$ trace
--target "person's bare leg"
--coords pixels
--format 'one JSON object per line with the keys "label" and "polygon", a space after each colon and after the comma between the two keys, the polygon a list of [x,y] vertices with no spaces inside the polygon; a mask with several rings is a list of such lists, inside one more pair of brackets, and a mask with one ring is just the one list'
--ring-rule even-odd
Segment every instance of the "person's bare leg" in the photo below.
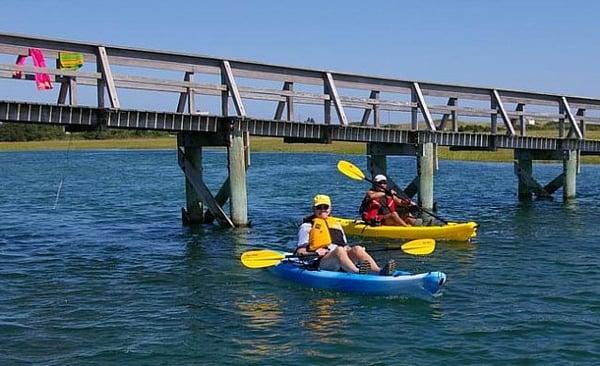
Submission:
{"label": "person's bare leg", "polygon": [[348,255],[352,261],[356,262],[365,261],[365,260],[369,262],[371,270],[374,272],[379,273],[381,269],[376,262],[366,251],[364,247],[360,246],[354,246],[348,250]]}
{"label": "person's bare leg", "polygon": [[320,268],[327,270],[333,270],[334,266],[336,271],[340,267],[345,271],[349,273],[360,273],[358,268],[353,261],[349,256],[346,249],[343,247],[337,247],[332,251],[327,254],[321,259],[320,264]]}
{"label": "person's bare leg", "polygon": [[403,219],[407,224],[411,225],[409,226],[414,226],[416,222],[416,219],[414,217],[408,216]]}
{"label": "person's bare leg", "polygon": [[383,224],[385,225],[392,226],[402,226],[406,227],[411,225],[407,224],[402,218],[401,219],[397,212],[394,212],[384,216]]}

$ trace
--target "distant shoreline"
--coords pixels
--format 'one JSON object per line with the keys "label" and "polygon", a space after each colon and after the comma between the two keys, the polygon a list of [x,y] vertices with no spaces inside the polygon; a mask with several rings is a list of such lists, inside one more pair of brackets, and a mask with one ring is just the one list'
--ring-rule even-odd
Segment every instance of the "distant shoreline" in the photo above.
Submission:
{"label": "distant shoreline", "polygon": [[[174,150],[176,146],[176,137],[145,138],[90,140],[79,139],[75,140],[58,140],[15,142],[0,142],[0,152],[37,151],[49,151],[103,149],[130,149],[134,150],[143,149],[157,149]],[[322,153],[354,154],[366,155],[366,147],[364,143],[342,142],[335,141],[331,144],[285,144],[281,138],[262,138],[252,137],[251,142],[251,151],[258,152]],[[513,150],[499,150],[494,152],[476,151],[449,151],[447,147],[439,147],[439,160],[477,161],[498,162],[508,162],[513,161]],[[582,163],[593,164],[600,164],[600,156],[586,156],[582,158]]]}

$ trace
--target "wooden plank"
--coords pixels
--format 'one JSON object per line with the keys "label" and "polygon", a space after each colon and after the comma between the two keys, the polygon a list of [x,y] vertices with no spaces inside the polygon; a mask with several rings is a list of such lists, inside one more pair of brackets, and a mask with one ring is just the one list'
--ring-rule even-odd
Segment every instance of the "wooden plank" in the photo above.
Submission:
{"label": "wooden plank", "polygon": [[[220,207],[224,206],[228,200],[230,195],[230,180],[228,176],[225,181],[221,186],[216,196],[215,195],[215,200]],[[210,211],[207,211],[204,216],[204,223],[211,223],[214,221],[215,217]]]}
{"label": "wooden plank", "polygon": [[[446,128],[447,121],[452,115],[453,125],[453,131],[456,124],[456,112],[457,111],[453,110],[449,113],[444,113],[437,129],[442,131]],[[448,103],[447,101],[447,106],[456,106],[457,100],[457,98],[449,98]]]}
{"label": "wooden plank", "polygon": [[68,82],[69,86],[69,101],[72,106],[78,105],[77,88],[77,79],[74,77],[70,77]]}
{"label": "wooden plank", "polygon": [[108,60],[108,56],[105,47],[101,46],[98,46],[98,58],[97,62],[100,64],[103,77],[104,81],[105,81],[110,100],[111,100],[111,106],[114,108],[120,108],[120,103],[118,98],[116,89],[110,65]]}
{"label": "wooden plank", "polygon": [[585,115],[586,109],[582,108],[579,108],[576,114],[577,118],[580,123],[580,128],[582,136],[585,138],[586,134],[586,124]]}
{"label": "wooden plank", "polygon": [[[325,99],[323,103],[324,113],[324,117],[323,117],[325,126],[326,125],[330,125],[331,123],[331,98],[327,99]],[[323,91],[328,97],[330,94],[330,89],[326,81],[324,81],[323,86]]]}
{"label": "wooden plank", "polygon": [[60,87],[59,94],[57,100],[57,104],[61,105],[65,105],[66,103],[66,99],[69,87],[67,82],[62,82]]}
{"label": "wooden plank", "polygon": [[373,104],[373,114],[374,126],[376,127],[380,127],[380,106],[377,104]]}
{"label": "wooden plank", "polygon": [[102,67],[101,62],[96,61],[96,70],[100,75],[101,77],[95,80],[97,92],[97,105],[100,109],[105,107],[105,95],[106,83],[104,79],[102,77]]}
{"label": "wooden plank", "polygon": [[232,222],[237,226],[246,226],[248,223],[248,215],[246,171],[248,163],[246,159],[247,155],[246,153],[244,137],[247,133],[242,130],[235,127],[230,136],[230,145],[228,148],[228,167],[230,182],[230,209]]}
{"label": "wooden plank", "polygon": [[404,191],[408,197],[409,196],[412,199],[418,192],[419,178],[418,174],[406,187]]}
{"label": "wooden plank", "polygon": [[419,126],[418,125],[418,97],[414,88],[412,88],[411,91],[411,104],[412,104],[410,112],[411,114],[411,130],[413,131],[417,131]]}
{"label": "wooden plank", "polygon": [[180,147],[178,149],[178,161],[179,165],[184,172],[186,177],[192,185],[198,195],[201,199],[204,205],[206,205],[214,217],[219,221],[221,225],[231,227],[231,228],[236,227],[218,204],[210,192],[209,188],[205,185],[200,174],[196,168],[190,164],[190,162],[185,158],[185,154]]}
{"label": "wooden plank", "polygon": [[[221,91],[221,110],[222,116],[227,117],[229,114],[229,92],[228,88],[226,89]],[[221,83],[225,86],[227,86],[227,78],[224,72],[222,72],[221,75]]]}
{"label": "wooden plank", "polygon": [[225,81],[237,112],[238,116],[246,117],[246,112],[236,83],[234,77],[229,61],[223,59],[222,64],[222,72],[225,77]]}
{"label": "wooden plank", "polygon": [[497,107],[500,111],[501,116],[507,129],[507,132],[509,136],[513,136],[515,135],[515,131],[510,118],[509,117],[503,104],[499,94],[497,90],[493,88],[492,93],[492,97],[494,100]]}
{"label": "wooden plank", "polygon": [[561,104],[565,111],[565,113],[571,125],[571,127],[575,133],[578,139],[582,140],[583,139],[583,135],[579,127],[577,122],[574,117],[570,109],[570,108],[569,104],[567,100],[564,96],[562,97],[561,98]]}
{"label": "wooden plank", "polygon": [[[452,131],[454,132],[458,132],[458,127],[459,129],[457,115],[457,110],[455,109],[450,112],[452,120]],[[450,98],[449,102],[450,102],[452,107],[456,107],[458,104],[458,99],[456,98]]]}
{"label": "wooden plank", "polygon": [[[288,95],[287,97],[286,95],[287,109],[287,121],[292,121],[294,118],[294,99],[292,95]],[[289,91],[293,91],[293,82],[286,82],[288,86],[287,89]],[[285,82],[284,84],[284,90],[285,88]]]}
{"label": "wooden plank", "polygon": [[[191,87],[187,87],[185,92],[181,92],[179,97],[177,109],[177,113],[183,113],[185,109],[186,103],[188,107],[188,113],[195,113],[195,104],[194,91]],[[192,83],[193,79],[193,72],[186,72],[184,76],[184,81]]]}
{"label": "wooden plank", "polygon": [[12,72],[15,71],[21,71],[21,72],[34,74],[35,73],[45,73],[51,75],[61,76],[76,77],[101,78],[102,76],[101,72],[92,72],[76,71],[59,69],[46,67],[44,68],[31,65],[18,65],[12,64],[0,63],[0,70],[6,71],[10,71],[10,76],[7,75],[7,77],[12,78]]}
{"label": "wooden plank", "polygon": [[516,107],[516,111],[520,114],[518,118],[521,131],[521,136],[526,136],[527,125],[525,117],[523,113],[525,104],[519,103],[518,103]]}
{"label": "wooden plank", "polygon": [[[283,111],[287,103],[287,121],[291,121],[293,117],[293,97],[290,95],[285,98],[285,100],[279,100],[276,111],[274,116],[274,120],[281,120],[283,115]],[[293,91],[293,83],[285,81],[281,90],[286,91]]]}
{"label": "wooden plank", "polygon": [[[361,125],[365,126],[368,124],[368,120],[370,116],[371,110],[373,110],[374,114],[374,125],[378,127],[378,119],[376,115],[376,109],[378,109],[378,105],[377,104],[373,104],[370,108],[365,108],[361,121]],[[371,90],[370,94],[369,99],[379,99],[380,92],[376,90]]]}
{"label": "wooden plank", "polygon": [[497,121],[498,107],[496,99],[491,96],[490,97],[490,105],[491,111],[490,116],[491,124],[490,128],[491,132],[492,135],[496,135],[498,130],[497,127]]}
{"label": "wooden plank", "polygon": [[328,93],[333,100],[336,110],[340,124],[345,126],[349,124],[344,110],[342,102],[340,99],[332,74],[326,71],[325,76],[325,81],[328,88]]}
{"label": "wooden plank", "polygon": [[432,131],[436,131],[436,127],[433,121],[433,119],[424,98],[423,94],[419,85],[419,83],[415,82],[413,84],[413,88],[420,107],[421,111],[429,130]]}
{"label": "wooden plank", "polygon": [[566,174],[562,173],[559,175],[549,183],[545,186],[543,188],[547,193],[551,195],[552,194],[557,190],[563,186],[565,181],[565,175]]}

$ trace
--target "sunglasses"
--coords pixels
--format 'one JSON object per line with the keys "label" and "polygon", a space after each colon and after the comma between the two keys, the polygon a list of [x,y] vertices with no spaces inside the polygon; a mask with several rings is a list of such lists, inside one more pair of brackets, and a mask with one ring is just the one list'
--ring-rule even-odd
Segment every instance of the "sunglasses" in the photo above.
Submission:
{"label": "sunglasses", "polygon": [[387,181],[383,180],[383,181],[376,182],[376,183],[381,185],[382,184],[387,184]]}
{"label": "sunglasses", "polygon": [[315,206],[315,209],[318,210],[327,210],[329,209],[329,205],[325,204],[323,204]]}

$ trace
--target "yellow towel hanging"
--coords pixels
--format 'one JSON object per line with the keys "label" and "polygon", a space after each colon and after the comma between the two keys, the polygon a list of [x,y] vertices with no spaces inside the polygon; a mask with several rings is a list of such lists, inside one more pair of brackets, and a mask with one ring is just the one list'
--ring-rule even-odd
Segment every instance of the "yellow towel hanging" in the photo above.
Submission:
{"label": "yellow towel hanging", "polygon": [[83,66],[84,62],[84,57],[82,53],[72,52],[59,52],[58,63],[58,68],[68,70],[76,70]]}

